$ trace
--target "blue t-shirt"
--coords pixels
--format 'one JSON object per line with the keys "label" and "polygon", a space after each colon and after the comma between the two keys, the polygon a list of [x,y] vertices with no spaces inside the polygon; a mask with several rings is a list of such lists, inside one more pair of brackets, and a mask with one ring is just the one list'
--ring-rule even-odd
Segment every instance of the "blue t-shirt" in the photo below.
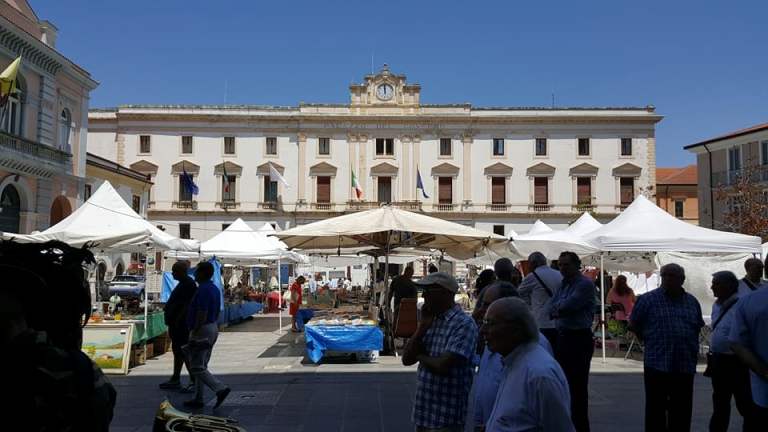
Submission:
{"label": "blue t-shirt", "polygon": [[212,281],[207,281],[199,284],[197,291],[190,304],[187,319],[187,324],[191,330],[194,328],[198,311],[206,310],[206,319],[205,324],[213,323],[217,322],[220,309],[220,296],[218,288],[214,285]]}

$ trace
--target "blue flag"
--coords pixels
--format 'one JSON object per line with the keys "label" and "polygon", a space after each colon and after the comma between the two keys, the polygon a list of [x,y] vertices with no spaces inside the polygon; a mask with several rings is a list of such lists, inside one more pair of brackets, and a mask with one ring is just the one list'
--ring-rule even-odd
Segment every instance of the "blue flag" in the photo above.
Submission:
{"label": "blue flag", "polygon": [[420,173],[419,169],[417,167],[417,184],[416,186],[418,191],[420,189],[425,199],[427,199],[430,197],[426,194],[425,190]]}
{"label": "blue flag", "polygon": [[197,185],[195,184],[191,175],[187,173],[185,168],[181,176],[181,181],[183,186],[185,190],[189,192],[193,195],[198,195],[199,189]]}

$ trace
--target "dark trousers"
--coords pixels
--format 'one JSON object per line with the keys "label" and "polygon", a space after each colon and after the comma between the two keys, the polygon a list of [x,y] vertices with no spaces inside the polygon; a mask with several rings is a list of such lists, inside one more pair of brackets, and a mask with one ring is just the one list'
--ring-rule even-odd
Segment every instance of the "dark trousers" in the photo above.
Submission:
{"label": "dark trousers", "polygon": [[731,408],[731,397],[735,399],[736,406],[743,419],[743,431],[747,432],[756,431],[761,427],[766,427],[766,425],[759,425],[757,418],[758,412],[752,398],[749,370],[740,360],[733,355],[713,354],[710,364],[712,387],[713,412],[710,422],[710,432],[724,432],[728,430]]}
{"label": "dark trousers", "polygon": [[588,386],[589,372],[594,349],[594,341],[591,329],[582,329],[578,330],[559,330],[556,345],[555,356],[567,379],[569,386],[571,401],[571,416],[576,432],[586,432],[590,430],[588,410]]}
{"label": "dark trousers", "polygon": [[681,432],[690,431],[691,425],[693,389],[694,374],[684,373],[673,373],[660,371],[646,366],[644,372],[645,398],[645,432]]}
{"label": "dark trousers", "polygon": [[541,334],[545,336],[545,337],[549,342],[554,354],[557,352],[557,346],[558,330],[554,328],[546,328],[544,329],[540,329]]}

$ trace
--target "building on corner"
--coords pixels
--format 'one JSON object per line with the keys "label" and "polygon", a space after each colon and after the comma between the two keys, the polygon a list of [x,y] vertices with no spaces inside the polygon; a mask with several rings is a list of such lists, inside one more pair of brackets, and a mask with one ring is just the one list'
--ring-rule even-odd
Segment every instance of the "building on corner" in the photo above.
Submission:
{"label": "building on corner", "polygon": [[656,204],[670,214],[682,220],[698,225],[698,214],[699,210],[698,195],[698,178],[697,167],[695,164],[679,168],[657,168],[656,174]]}

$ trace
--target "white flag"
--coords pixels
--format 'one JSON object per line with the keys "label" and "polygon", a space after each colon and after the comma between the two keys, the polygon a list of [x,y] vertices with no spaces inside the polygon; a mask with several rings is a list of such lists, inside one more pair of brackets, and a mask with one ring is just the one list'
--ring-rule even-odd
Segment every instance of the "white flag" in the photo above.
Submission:
{"label": "white flag", "polygon": [[276,181],[280,183],[286,187],[286,188],[290,188],[290,186],[286,180],[283,177],[275,168],[270,162],[269,164],[270,180]]}

